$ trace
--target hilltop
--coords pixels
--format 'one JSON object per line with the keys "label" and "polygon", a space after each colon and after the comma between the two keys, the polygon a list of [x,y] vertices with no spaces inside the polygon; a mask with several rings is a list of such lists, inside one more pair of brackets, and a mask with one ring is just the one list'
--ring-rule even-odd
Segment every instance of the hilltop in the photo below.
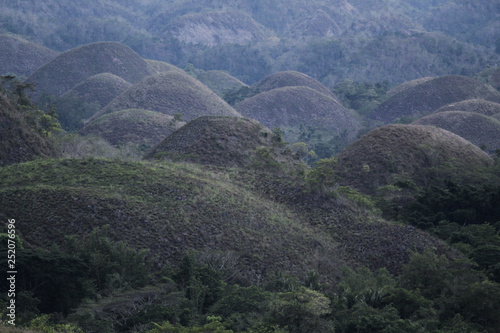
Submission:
{"label": "hilltop", "polygon": [[144,109],[163,113],[172,116],[178,114],[182,115],[182,121],[189,121],[200,116],[207,115],[216,115],[239,116],[241,115],[207,87],[194,78],[184,73],[173,71],[152,76],[134,85],[118,96],[89,120],[91,121],[105,114],[126,109]]}
{"label": "hilltop", "polygon": [[378,188],[392,184],[399,180],[410,181],[419,186],[428,186],[432,184],[440,184],[444,179],[463,180],[475,170],[492,165],[493,161],[488,155],[479,148],[461,137],[445,130],[433,126],[411,125],[388,125],[373,130],[359,139],[338,155],[338,163],[335,168],[341,183],[351,186],[364,193],[375,194]]}
{"label": "hilltop", "polygon": [[35,71],[39,67],[57,56],[58,52],[52,50],[28,41],[20,36],[11,34],[0,34],[0,75],[11,73],[20,76],[27,76]]}
{"label": "hilltop", "polygon": [[235,91],[243,87],[247,87],[247,85],[241,81],[234,77],[223,71],[215,70],[203,72],[196,76],[198,80],[208,87],[218,95],[222,97],[226,93],[230,92]]}
{"label": "hilltop", "polygon": [[235,108],[244,116],[255,119],[270,128],[278,127],[285,128],[311,127],[321,129],[327,129],[334,132],[338,135],[344,134],[346,140],[353,140],[361,126],[356,116],[352,113],[344,108],[330,96],[326,95],[307,87],[300,87],[283,87],[260,93],[239,103]]}
{"label": "hilltop", "polygon": [[493,102],[481,99],[469,99],[471,100],[466,100],[455,103],[448,104],[436,110],[436,112],[453,111],[461,111],[472,112],[482,114],[487,116],[491,116],[500,113],[500,104]]}
{"label": "hilltop", "polygon": [[249,167],[275,170],[283,168],[280,163],[287,163],[286,171],[291,171],[298,162],[292,155],[291,151],[267,128],[257,121],[243,118],[212,116],[204,116],[193,120],[169,136],[149,153],[145,158],[152,159],[168,159],[176,161],[185,161],[202,164],[208,164],[227,167]]}
{"label": "hilltop", "polygon": [[483,99],[495,102],[500,102],[500,92],[474,79],[462,76],[445,76],[423,81],[423,82],[403,90],[395,94],[381,104],[367,116],[370,119],[387,123],[395,121],[397,119],[407,117],[418,118],[434,111],[448,104],[469,99]]}
{"label": "hilltop", "polygon": [[279,88],[294,86],[301,86],[308,87],[333,98],[337,100],[336,96],[326,87],[318,81],[305,74],[299,72],[293,71],[284,71],[269,75],[253,85],[252,88],[257,91],[264,92]]}
{"label": "hilltop", "polygon": [[444,111],[425,116],[412,124],[435,126],[444,129],[460,136],[486,151],[492,153],[500,148],[500,121],[480,113],[457,111]]}
{"label": "hilltop", "polygon": [[88,78],[94,75],[104,73],[111,73],[121,78],[130,83],[135,83],[152,74],[153,73],[148,63],[130,48],[120,43],[112,42],[100,42],[81,46],[62,53],[41,67],[26,79],[26,82],[35,84],[36,88],[36,96],[40,96],[43,92],[54,96],[60,96]]}
{"label": "hilltop", "polygon": [[131,143],[144,149],[149,149],[159,143],[166,137],[185,123],[181,121],[177,121],[171,116],[157,112],[137,109],[129,109],[106,114],[100,117],[87,124],[79,133],[83,135],[96,135],[100,136],[115,146],[123,146]]}

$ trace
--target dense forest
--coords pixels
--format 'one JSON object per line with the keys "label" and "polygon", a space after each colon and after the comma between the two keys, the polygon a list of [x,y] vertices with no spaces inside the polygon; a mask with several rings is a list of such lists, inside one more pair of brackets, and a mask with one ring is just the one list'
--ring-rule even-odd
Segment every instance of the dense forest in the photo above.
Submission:
{"label": "dense forest", "polygon": [[0,332],[331,332],[500,333],[500,2],[489,0],[312,0],[233,1],[219,0],[92,0],[82,3],[54,0],[0,1],[0,235],[2,279],[0,286]]}

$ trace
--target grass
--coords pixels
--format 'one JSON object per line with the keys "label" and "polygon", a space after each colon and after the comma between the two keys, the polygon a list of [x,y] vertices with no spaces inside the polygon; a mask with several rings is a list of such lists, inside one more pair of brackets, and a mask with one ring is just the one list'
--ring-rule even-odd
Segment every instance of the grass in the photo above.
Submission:
{"label": "grass", "polygon": [[197,77],[198,80],[204,84],[221,97],[226,93],[231,91],[235,91],[247,85],[236,78],[223,71],[215,70],[211,70],[199,74]]}
{"label": "grass", "polygon": [[462,111],[478,113],[488,116],[492,116],[500,112],[500,104],[482,99],[471,99],[449,104],[438,109],[436,112],[453,111]]}
{"label": "grass", "polygon": [[150,77],[133,86],[112,101],[104,108],[90,119],[90,122],[105,114],[126,109],[144,109],[163,113],[171,116],[180,113],[183,121],[188,121],[204,115],[217,115],[240,116],[236,111],[207,87],[195,79],[184,73],[172,71]]}

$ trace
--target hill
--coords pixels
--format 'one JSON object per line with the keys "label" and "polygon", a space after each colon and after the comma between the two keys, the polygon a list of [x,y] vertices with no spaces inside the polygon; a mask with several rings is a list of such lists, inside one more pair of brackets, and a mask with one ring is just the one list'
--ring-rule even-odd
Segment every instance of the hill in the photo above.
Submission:
{"label": "hill", "polygon": [[291,171],[294,164],[299,163],[298,159],[294,159],[290,151],[286,153],[286,145],[276,138],[270,130],[257,121],[243,118],[212,116],[204,116],[193,120],[169,136],[149,153],[145,158],[154,159],[168,159],[178,161],[184,161],[228,167],[250,167],[266,169],[280,169],[278,161],[288,164],[287,171]]}
{"label": "hill", "polygon": [[462,76],[444,76],[425,81],[412,87],[397,93],[381,104],[367,116],[370,119],[387,123],[392,122],[399,118],[408,117],[417,118],[430,113],[448,104],[469,99],[483,99],[495,102],[500,102],[500,93],[492,88],[474,79]]}
{"label": "hill", "polygon": [[243,87],[248,86],[245,83],[223,71],[215,70],[211,70],[199,74],[197,77],[198,80],[208,87],[218,95],[222,97],[226,93],[237,90]]}
{"label": "hill", "polygon": [[262,92],[269,91],[274,89],[279,88],[294,86],[301,86],[308,87],[326,95],[330,96],[337,100],[336,96],[326,87],[318,81],[305,74],[299,72],[293,71],[283,71],[268,76],[258,82],[251,87],[255,90]]}
{"label": "hill", "polygon": [[27,107],[21,108],[13,98],[9,96],[0,88],[0,167],[3,166],[31,160],[39,156],[53,156],[53,147],[51,143],[43,133],[43,128],[40,124],[40,118],[44,115],[37,110]]}
{"label": "hill", "polygon": [[208,254],[233,254],[238,258],[235,269],[240,280],[248,282],[265,281],[277,271],[302,277],[314,268],[327,281],[335,281],[343,265],[365,264],[372,268],[385,267],[396,273],[408,259],[412,248],[446,250],[443,244],[428,235],[413,228],[393,225],[382,221],[368,222],[368,217],[348,205],[340,203],[334,198],[311,194],[288,178],[277,177],[273,174],[264,174],[239,171],[210,170],[187,164],[123,162],[90,158],[81,160],[71,159],[37,161],[0,169],[3,185],[0,192],[1,219],[16,215],[16,227],[25,242],[33,246],[50,247],[62,242],[65,235],[87,236],[94,228],[108,225],[111,239],[125,241],[136,249],[148,248],[152,259],[159,265],[178,262],[189,248]]}
{"label": "hill", "polygon": [[[166,26],[157,23],[153,25],[152,31],[162,36],[170,34],[183,43],[196,45],[200,44],[212,47],[223,44],[246,44],[264,39],[268,34],[265,28],[253,20],[252,17],[243,12],[232,10],[230,11],[213,11],[197,13],[192,13],[175,18]],[[155,19],[160,22],[164,19],[160,16]]]}
{"label": "hill", "polygon": [[343,135],[347,141],[354,139],[361,126],[356,116],[344,108],[330,96],[326,95],[307,87],[283,87],[260,93],[243,101],[236,106],[236,110],[246,117],[255,119],[270,128],[279,127],[286,129],[290,127],[299,129],[301,127],[305,128],[309,127],[326,130],[330,130],[338,135]]}
{"label": "hill", "polygon": [[453,111],[461,111],[472,112],[482,114],[487,116],[491,116],[495,114],[500,113],[500,104],[493,102],[481,99],[469,99],[471,100],[466,100],[455,103],[448,104],[436,110],[436,112]]}
{"label": "hill", "polygon": [[500,122],[495,119],[479,113],[458,111],[443,111],[426,116],[412,123],[416,125],[424,125],[435,126],[444,129],[460,136],[486,151],[492,153],[500,148]]}
{"label": "hill", "polygon": [[173,65],[166,62],[155,60],[149,59],[145,59],[145,60],[148,64],[153,74],[159,74],[171,71],[184,72],[183,70]]}
{"label": "hill", "polygon": [[200,116],[207,115],[217,115],[240,116],[236,111],[207,87],[197,80],[186,74],[174,71],[170,71],[159,75],[152,76],[132,86],[119,96],[114,99],[106,106],[90,119],[91,121],[105,114],[126,109],[144,109],[159,112],[173,116],[177,114],[181,114],[184,121],[189,121]]}
{"label": "hill", "polygon": [[104,73],[110,73],[120,77],[130,83],[135,83],[152,74],[151,69],[146,61],[131,49],[123,44],[114,42],[100,42],[81,46],[62,53],[41,67],[25,80],[36,85],[36,96],[46,93],[55,96],[60,96],[88,78],[94,75]]}
{"label": "hill", "polygon": [[435,78],[433,77],[425,77],[421,78],[405,82],[394,87],[388,91],[387,90],[387,95],[390,96],[396,95],[398,93],[402,92],[406,90],[414,87],[422,83],[424,83],[433,79]]}
{"label": "hill", "polygon": [[27,76],[35,71],[39,67],[52,59],[58,55],[58,52],[49,49],[28,41],[20,36],[9,34],[0,34],[0,75],[10,73],[20,76]]}
{"label": "hill", "polygon": [[182,126],[185,123],[174,120],[174,117],[157,112],[145,110],[133,109],[129,109],[106,114],[87,124],[79,133],[83,135],[96,135],[100,136],[115,146],[122,146],[131,143],[146,150],[160,143],[166,137],[175,130]]}
{"label": "hill", "polygon": [[482,167],[492,165],[493,161],[486,153],[476,146],[455,134],[433,126],[411,125],[388,125],[375,129],[359,139],[338,155],[338,163],[335,169],[342,184],[350,185],[364,193],[374,194],[378,188],[392,184],[399,180],[414,182],[418,186],[428,186],[432,184],[439,184],[445,179],[462,180],[466,178],[468,174]]}

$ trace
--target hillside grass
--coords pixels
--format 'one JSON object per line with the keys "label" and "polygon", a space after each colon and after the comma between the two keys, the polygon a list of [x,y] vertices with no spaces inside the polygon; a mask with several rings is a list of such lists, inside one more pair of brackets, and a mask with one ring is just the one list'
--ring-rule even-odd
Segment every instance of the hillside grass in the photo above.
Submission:
{"label": "hillside grass", "polygon": [[465,100],[455,103],[451,103],[440,108],[435,112],[454,111],[459,111],[472,112],[482,114],[487,116],[491,116],[500,113],[500,103],[493,102],[482,99],[468,99],[470,100]]}

